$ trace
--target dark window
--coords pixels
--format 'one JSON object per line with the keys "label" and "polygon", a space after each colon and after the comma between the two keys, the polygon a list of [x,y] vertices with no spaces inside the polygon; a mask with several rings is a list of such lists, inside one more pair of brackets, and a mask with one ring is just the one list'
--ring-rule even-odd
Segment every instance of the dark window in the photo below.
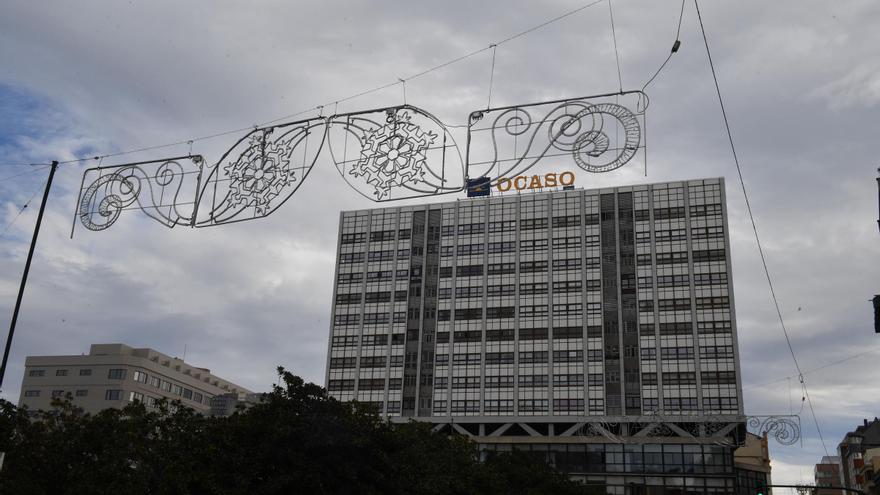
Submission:
{"label": "dark window", "polygon": [[463,266],[458,266],[456,270],[456,276],[461,277],[482,276],[483,272],[483,265],[467,265]]}
{"label": "dark window", "polygon": [[124,380],[127,374],[125,369],[110,369],[108,372],[108,379]]}
{"label": "dark window", "polygon": [[511,306],[506,307],[495,307],[487,308],[486,313],[486,318],[489,319],[514,318],[515,314],[515,307]]}
{"label": "dark window", "polygon": [[544,340],[548,338],[548,328],[521,328],[519,331],[519,340]]}
{"label": "dark window", "polygon": [[471,320],[482,319],[482,308],[456,308],[455,313],[455,321],[467,320]]}

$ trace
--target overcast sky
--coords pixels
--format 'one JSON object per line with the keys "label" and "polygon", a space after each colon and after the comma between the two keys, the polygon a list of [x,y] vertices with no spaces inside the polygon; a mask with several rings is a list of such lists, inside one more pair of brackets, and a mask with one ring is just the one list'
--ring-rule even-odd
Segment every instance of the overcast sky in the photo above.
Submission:
{"label": "overcast sky", "polygon": [[[4,228],[45,181],[46,170],[5,164],[91,156],[177,141],[256,124],[391,82],[508,37],[586,3],[577,1],[509,2],[185,2],[39,2],[6,0],[0,8],[0,213]],[[880,5],[875,1],[751,0],[700,5],[761,239],[793,345],[804,372],[856,356],[805,375],[825,441],[832,454],[845,432],[880,413],[880,386],[875,379],[880,336],[873,334],[870,296],[880,291],[880,235],[877,228],[876,146],[880,97]],[[69,237],[82,170],[96,162],[61,166],[56,177],[24,301],[2,397],[17,401],[25,356],[86,353],[91,343],[122,342],[180,356],[223,377],[258,391],[270,387],[277,364],[320,384],[324,378],[338,211],[374,206],[347,186],[325,155],[304,187],[280,210],[266,219],[210,229],[166,228],[136,213],[124,214],[112,228],[96,234],[80,227],[73,241]],[[802,411],[796,372],[772,304],[724,128],[693,4],[687,1],[681,33],[682,48],[648,89],[648,176],[636,165],[605,174],[578,173],[578,187],[591,187],[721,176],[726,178],[746,414],[786,414]],[[504,105],[611,92],[619,89],[607,2],[603,2],[497,48],[492,102]],[[613,6],[624,89],[639,89],[665,58],[674,39],[681,2],[677,0],[616,0]],[[456,125],[487,104],[491,50],[407,83],[406,100]],[[10,317],[39,202],[39,194],[0,240],[0,320]],[[802,409],[803,446],[771,445],[775,482],[808,481],[823,450],[808,408]],[[339,112],[402,104],[400,85],[340,104]],[[239,138],[234,135],[193,143],[193,150],[213,162]],[[103,165],[188,153],[187,145],[105,160]]]}

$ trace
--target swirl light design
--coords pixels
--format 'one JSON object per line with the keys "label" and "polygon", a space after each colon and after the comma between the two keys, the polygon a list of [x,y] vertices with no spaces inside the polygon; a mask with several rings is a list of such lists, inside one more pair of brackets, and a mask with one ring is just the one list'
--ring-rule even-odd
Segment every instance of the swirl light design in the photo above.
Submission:
{"label": "swirl light design", "polygon": [[[138,209],[168,228],[180,225],[204,227],[262,218],[274,212],[301,187],[326,146],[332,160],[343,179],[360,194],[376,202],[416,198],[463,191],[467,179],[489,175],[492,184],[502,177],[519,174],[546,160],[566,160],[587,172],[608,172],[631,161],[644,146],[644,114],[648,98],[641,92],[622,93],[496,108],[471,113],[467,131],[468,148],[464,160],[448,127],[428,112],[410,105],[334,115],[257,128],[242,136],[216,163],[207,167],[200,156],[187,156],[88,169],[84,173],[77,208],[78,222],[93,232],[107,229],[117,221],[123,211]],[[618,101],[635,98],[635,112]]]}

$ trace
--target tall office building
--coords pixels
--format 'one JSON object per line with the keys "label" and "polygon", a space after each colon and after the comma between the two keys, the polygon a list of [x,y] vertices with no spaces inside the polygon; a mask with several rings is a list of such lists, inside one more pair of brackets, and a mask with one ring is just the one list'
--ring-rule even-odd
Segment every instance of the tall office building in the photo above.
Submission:
{"label": "tall office building", "polygon": [[[474,436],[486,450],[504,450],[519,437],[541,440],[549,451],[574,438],[632,438],[647,444],[660,435],[683,440],[671,460],[681,474],[682,445],[690,444],[692,459],[717,458],[732,473],[731,451],[717,443],[739,444],[745,439],[723,178],[691,181],[590,190],[567,190],[477,198],[444,203],[345,212],[341,213],[327,379],[328,391],[337,398],[371,403],[394,420],[413,418]],[[617,444],[602,452],[604,463],[614,462]],[[655,450],[639,450],[646,457]]]}

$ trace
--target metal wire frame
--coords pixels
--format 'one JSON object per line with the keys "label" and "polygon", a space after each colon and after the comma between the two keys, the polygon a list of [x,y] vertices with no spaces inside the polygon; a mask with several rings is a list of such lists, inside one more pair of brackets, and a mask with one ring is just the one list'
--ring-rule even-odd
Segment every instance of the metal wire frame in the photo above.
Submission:
{"label": "metal wire frame", "polygon": [[797,415],[773,415],[769,416],[748,416],[747,428],[753,433],[762,437],[765,433],[774,438],[778,443],[788,446],[793,445],[801,439],[801,428],[800,417]]}
{"label": "metal wire frame", "polygon": [[[178,225],[206,227],[266,217],[282,206],[302,186],[326,146],[341,178],[362,196],[380,202],[447,194],[464,190],[467,177],[496,171],[491,182],[514,172],[523,173],[544,159],[571,156],[577,166],[591,172],[603,172],[623,166],[644,148],[644,114],[648,104],[647,96],[641,90],[493,108],[470,113],[465,160],[447,125],[428,112],[408,104],[384,108],[322,116],[253,129],[238,140],[207,170],[200,154],[87,169],[83,175],[76,216],[87,229],[98,231],[110,227],[123,211],[139,209],[168,228]],[[490,160],[470,161],[475,137],[486,131],[492,135],[493,156]],[[514,138],[512,157],[501,156],[497,134],[499,128]],[[607,119],[616,120],[615,130],[624,132],[623,145],[613,144]],[[617,103],[618,98],[636,95],[635,112]],[[497,115],[489,127],[479,127],[478,122],[493,114]],[[535,109],[544,110],[543,118],[534,121],[529,113]],[[518,153],[519,136],[529,137],[524,151]],[[184,186],[193,188],[192,201],[181,196]],[[184,169],[180,161],[189,159],[197,166]],[[612,156],[606,163],[596,163],[593,159]],[[539,132],[546,127],[547,137],[539,137]],[[614,97],[616,102],[595,102]],[[542,142],[533,152],[533,143]],[[98,177],[85,184],[97,172]],[[456,169],[460,174],[448,175]]]}
{"label": "metal wire frame", "polygon": [[[546,159],[568,156],[577,167],[592,173],[606,172],[621,167],[635,157],[638,151],[645,149],[644,119],[649,100],[644,92],[637,90],[477,110],[469,115],[466,151],[466,179],[487,175],[494,186],[500,178],[523,174]],[[619,104],[619,98],[636,96],[635,111]],[[474,159],[478,144],[492,150],[486,159]],[[531,112],[538,112],[539,118],[534,118]],[[488,133],[490,140],[482,139]]]}
{"label": "metal wire frame", "polygon": [[[77,218],[88,230],[99,231],[108,228],[115,222],[123,211],[138,209],[165,226],[172,228],[177,225],[191,225],[195,218],[198,192],[204,160],[200,155],[188,155],[157,160],[129,163],[120,165],[89,168],[84,171],[71,233],[72,238]],[[180,196],[187,176],[195,176],[192,200],[188,201]],[[193,166],[187,169],[180,163],[189,160]],[[97,175],[86,188],[86,179]],[[182,209],[189,206],[193,207],[191,213]]]}
{"label": "metal wire frame", "polygon": [[[459,149],[447,126],[431,114],[415,106],[406,104],[394,107],[334,115],[328,118],[328,129],[333,134],[334,129],[340,129],[342,135],[329,140],[328,147],[337,169],[344,180],[361,195],[377,202],[391,201],[459,192],[464,189],[465,166]],[[460,173],[454,178],[450,178],[446,173],[456,168]],[[349,157],[349,145],[358,150],[353,157]]]}
{"label": "metal wire frame", "polygon": [[[196,216],[193,227],[206,227],[266,217],[282,206],[303,184],[318,159],[327,137],[327,119],[319,117],[255,129],[238,140],[210,169],[199,192],[197,211],[202,209],[201,215]],[[297,155],[300,148],[303,156]],[[310,151],[310,140],[313,147]]]}

